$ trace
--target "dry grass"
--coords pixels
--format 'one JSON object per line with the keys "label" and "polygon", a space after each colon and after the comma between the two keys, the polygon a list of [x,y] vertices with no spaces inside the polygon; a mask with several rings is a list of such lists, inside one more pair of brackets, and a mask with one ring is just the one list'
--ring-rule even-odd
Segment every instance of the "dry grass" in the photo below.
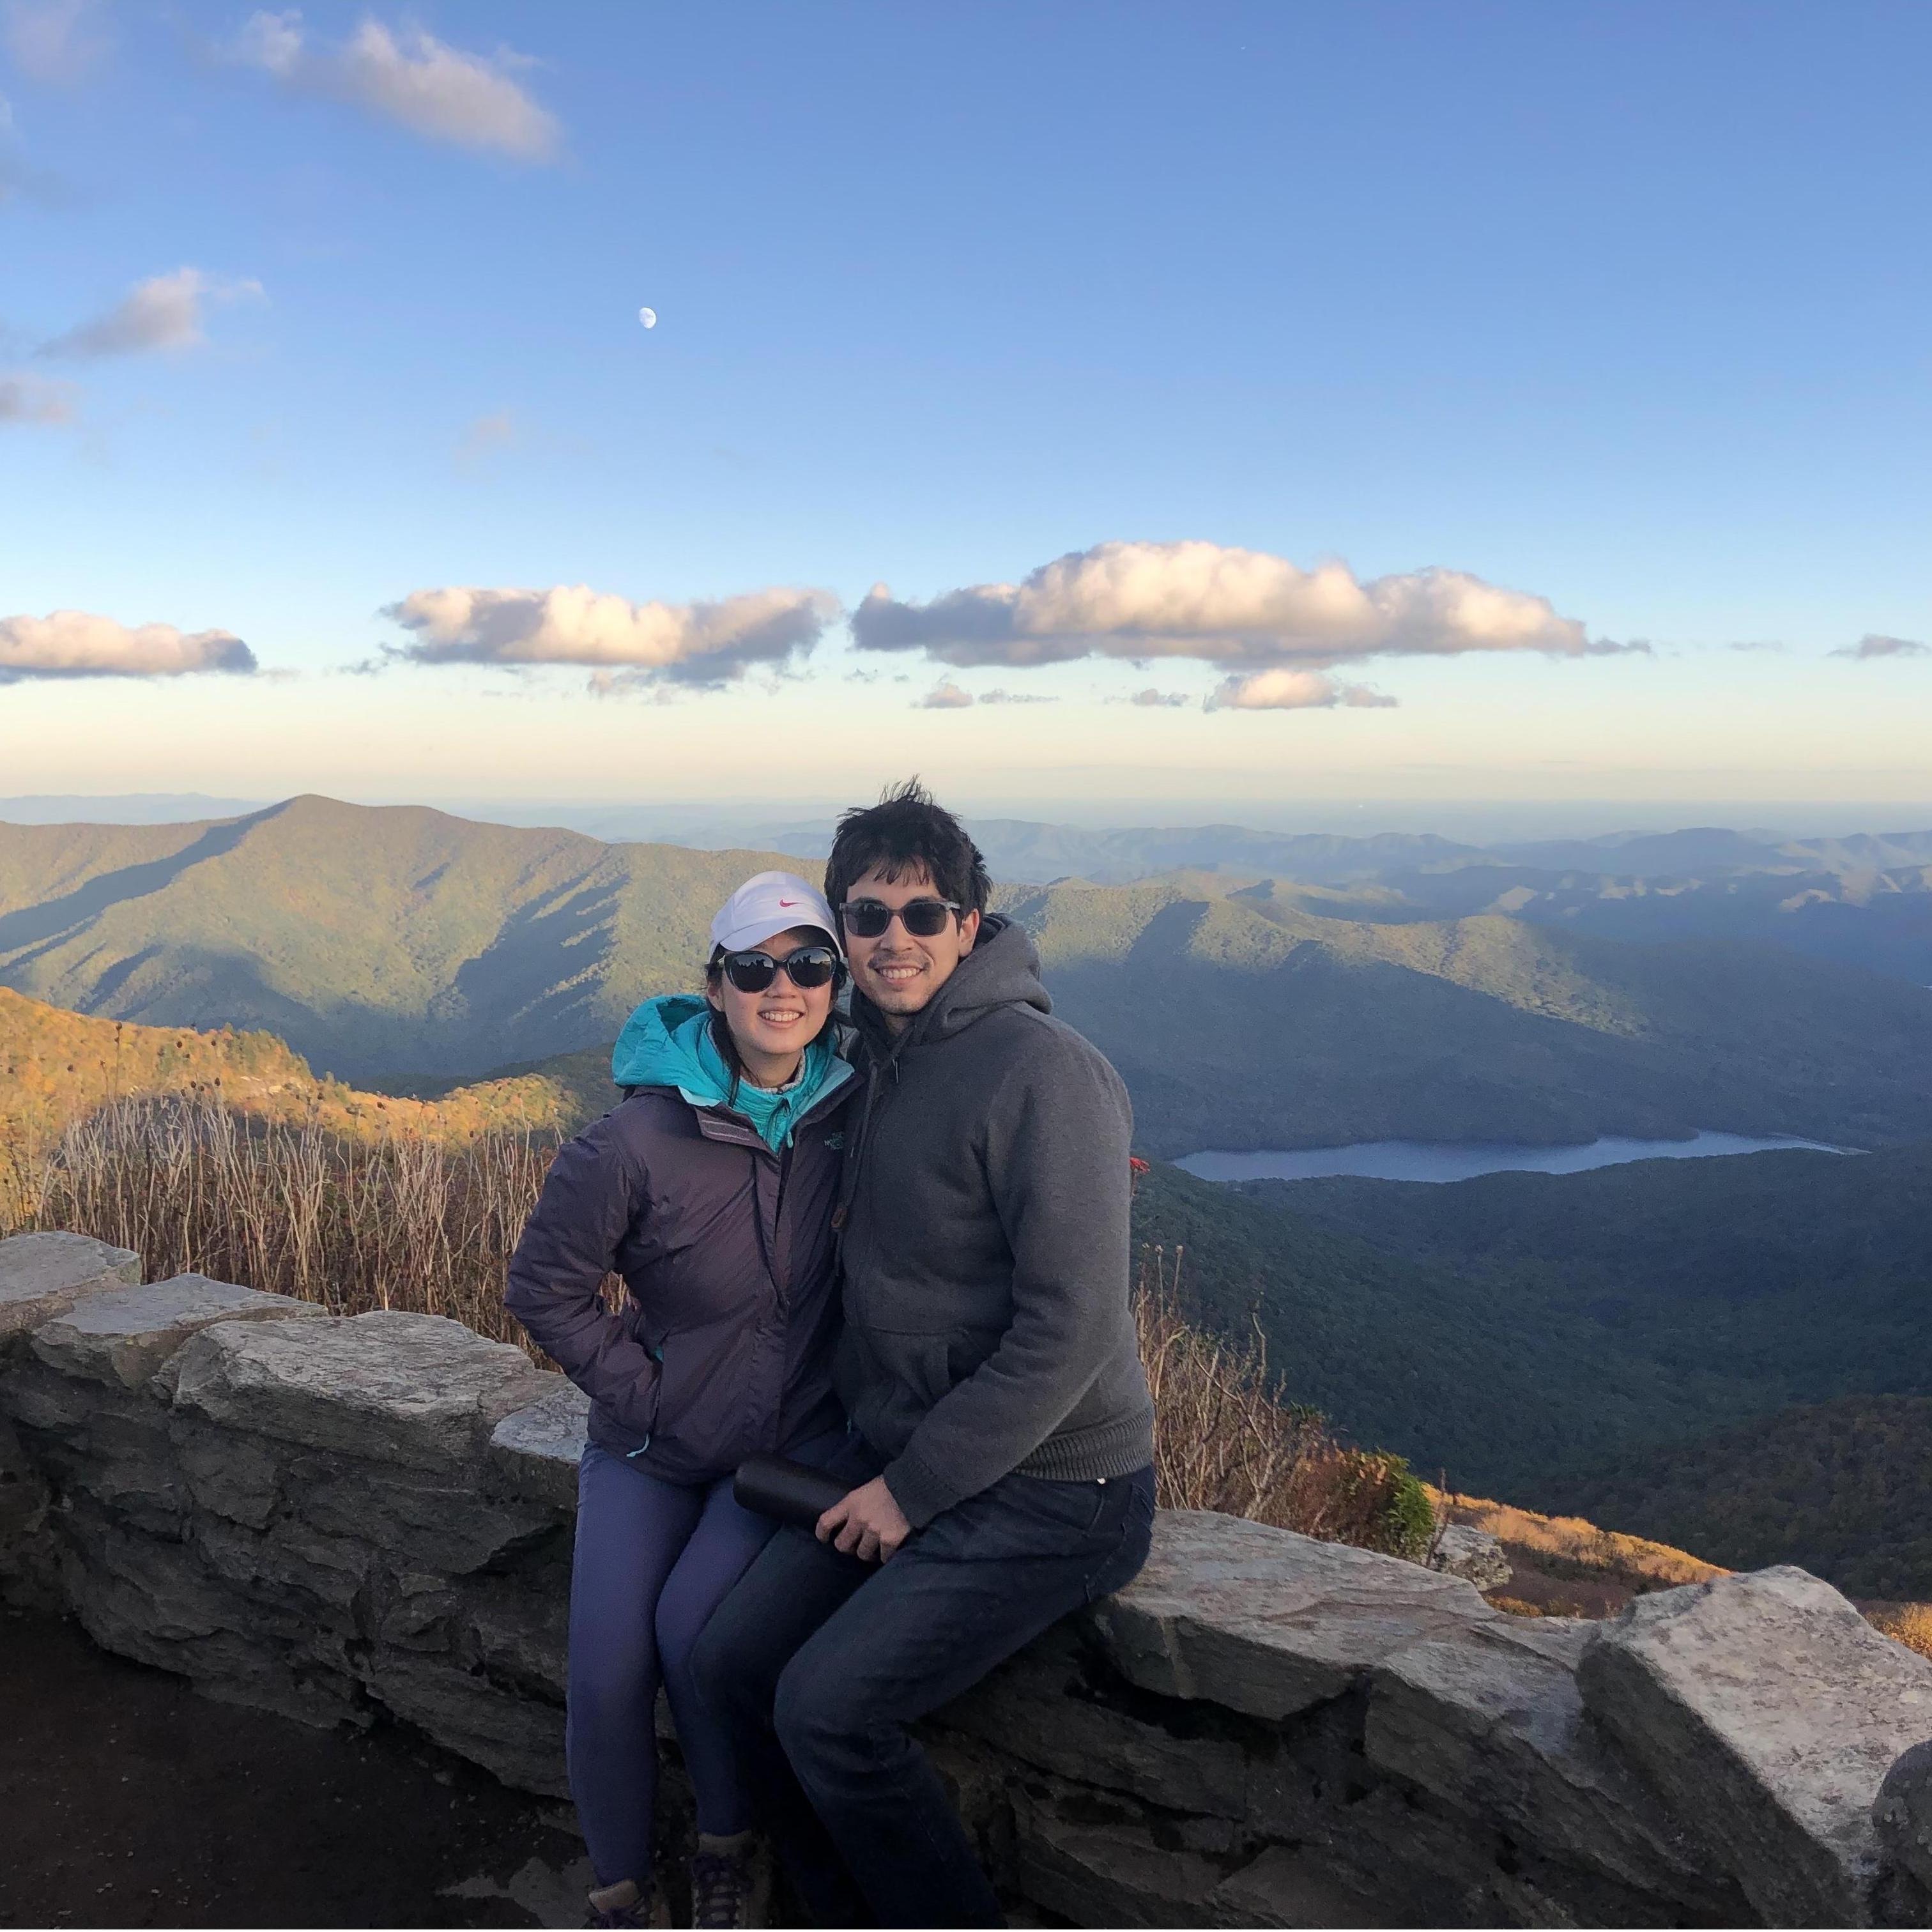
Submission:
{"label": "dry grass", "polygon": [[1867,1618],[1878,1630],[1923,1656],[1932,1659],[1932,1604],[1909,1602],[1872,1606],[1866,1611]]}
{"label": "dry grass", "polygon": [[1400,1459],[1342,1445],[1317,1412],[1286,1401],[1267,1363],[1265,1341],[1257,1324],[1252,1342],[1238,1345],[1190,1324],[1180,1312],[1180,1281],[1184,1254],[1154,1247],[1144,1252],[1135,1303],[1140,1347],[1154,1402],[1157,1500],[1162,1507],[1219,1510],[1326,1540],[1414,1555],[1426,1546],[1433,1522],[1414,1510],[1417,1486]]}
{"label": "dry grass", "polygon": [[[556,1137],[506,1134],[433,1137],[395,1128],[374,1136],[336,1132],[316,1115],[297,1124],[265,1119],[206,1093],[113,1101],[72,1126],[40,1157],[0,1148],[0,1234],[44,1228],[78,1231],[138,1252],[150,1280],[191,1270],[318,1303],[340,1314],[392,1308],[449,1316],[494,1338],[529,1345],[502,1305],[507,1259],[540,1190]],[[1140,1343],[1155,1401],[1158,1495],[1162,1506],[1220,1510],[1328,1540],[1412,1554],[1426,1546],[1433,1519],[1400,1460],[1342,1445],[1315,1412],[1284,1401],[1260,1339],[1241,1345],[1208,1334],[1182,1318],[1178,1295],[1181,1256],[1148,1252],[1136,1299]]]}
{"label": "dry grass", "polygon": [[0,1234],[38,1228],[76,1230],[139,1252],[151,1280],[191,1270],[318,1303],[340,1314],[394,1308],[449,1316],[498,1340],[523,1340],[502,1306],[506,1262],[538,1192],[556,1141],[509,1134],[446,1141],[396,1132],[366,1138],[334,1133],[314,1118],[298,1125],[260,1119],[211,1098],[192,1096],[115,1102],[70,1128],[44,1160],[0,1154]]}
{"label": "dry grass", "polygon": [[1487,1531],[1510,1550],[1520,1552],[1544,1574],[1626,1580],[1640,1589],[1652,1589],[1711,1580],[1730,1573],[1677,1549],[1634,1536],[1606,1531],[1582,1519],[1547,1516],[1485,1498],[1437,1493],[1437,1504],[1446,1520]]}

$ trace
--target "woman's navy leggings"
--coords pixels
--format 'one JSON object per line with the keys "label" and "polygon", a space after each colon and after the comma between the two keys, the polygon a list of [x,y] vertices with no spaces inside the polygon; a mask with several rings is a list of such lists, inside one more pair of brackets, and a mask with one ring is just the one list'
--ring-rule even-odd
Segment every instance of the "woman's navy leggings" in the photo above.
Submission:
{"label": "woman's navy leggings", "polygon": [[571,1786],[598,1885],[644,1880],[650,1871],[657,1768],[653,1706],[662,1681],[694,1790],[699,1829],[730,1834],[749,1825],[749,1808],[724,1729],[704,1708],[689,1670],[690,1649],[704,1623],[771,1537],[776,1525],[734,1502],[729,1477],[701,1487],[674,1485],[592,1444],[581,1457],[570,1614],[567,1754]]}

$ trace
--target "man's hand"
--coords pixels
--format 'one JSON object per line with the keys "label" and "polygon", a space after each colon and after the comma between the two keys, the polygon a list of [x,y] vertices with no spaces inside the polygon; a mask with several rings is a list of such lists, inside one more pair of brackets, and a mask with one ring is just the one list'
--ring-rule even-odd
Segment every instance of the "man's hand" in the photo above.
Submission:
{"label": "man's hand", "polygon": [[890,1559],[911,1533],[911,1527],[881,1476],[852,1491],[821,1515],[816,1526],[816,1535],[821,1542],[831,1541],[839,1551],[868,1562]]}

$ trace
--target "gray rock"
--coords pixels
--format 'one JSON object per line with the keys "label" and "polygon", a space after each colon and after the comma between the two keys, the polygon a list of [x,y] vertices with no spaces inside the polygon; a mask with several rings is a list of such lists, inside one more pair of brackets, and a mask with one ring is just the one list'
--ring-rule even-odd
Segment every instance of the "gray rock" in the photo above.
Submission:
{"label": "gray rock", "polygon": [[178,1415],[172,1418],[169,1436],[194,1508],[254,1529],[265,1528],[275,1511],[280,1490],[280,1465],[263,1441],[236,1432],[220,1430],[194,1418]]}
{"label": "gray rock", "polygon": [[34,1360],[24,1346],[7,1360],[0,1375],[0,1410],[31,1433],[82,1438],[88,1421],[98,1406],[101,1390],[58,1374]]}
{"label": "gray rock", "polygon": [[452,1634],[462,1610],[461,1597],[452,1588],[416,1592],[397,1598],[380,1616],[377,1628],[378,1640],[383,1648],[441,1653],[451,1652]]}
{"label": "gray rock", "polygon": [[354,1630],[354,1608],[373,1568],[373,1556],[365,1546],[352,1540],[323,1536],[298,1519],[286,1519],[262,1533],[217,1516],[196,1523],[191,1540],[211,1572],[230,1585],[238,1595],[338,1628]]}
{"label": "gray rock", "polygon": [[1916,1744],[1898,1756],[1886,1775],[1874,1805],[1873,1822],[1882,1846],[1892,1860],[1928,1890],[1932,1890],[1932,1741]]}
{"label": "gray rock", "polygon": [[416,1725],[442,1746],[483,1766],[508,1785],[551,1796],[569,1796],[564,1756],[564,1712],[560,1707],[517,1696],[491,1683],[481,1670],[466,1670],[440,1658],[400,1652],[380,1652],[368,1661],[367,1678],[369,1692],[399,1716]]}
{"label": "gray rock", "polygon": [[58,1608],[58,1550],[48,1526],[52,1493],[39,1468],[28,1456],[16,1429],[4,1416],[0,1416],[0,1603],[45,1614]]}
{"label": "gray rock", "polygon": [[1463,1525],[1447,1525],[1439,1530],[1429,1558],[1430,1567],[1444,1574],[1463,1577],[1483,1592],[1497,1589],[1510,1582],[1514,1566],[1497,1538],[1489,1532]]}
{"label": "gray rock", "polygon": [[325,1534],[371,1544],[400,1568],[464,1576],[566,1534],[568,1518],[554,1504],[513,1497],[492,1497],[466,1472],[436,1465],[418,1470],[339,1456],[297,1457],[289,1472],[286,1486],[296,1511]]}
{"label": "gray rock", "polygon": [[526,1588],[522,1579],[485,1577],[465,1582],[458,1596],[468,1630],[460,1648],[496,1682],[560,1706],[565,1702],[568,1676],[568,1588],[567,1576],[560,1572],[547,1589]]}
{"label": "gray rock", "polygon": [[1256,1717],[1276,1720],[1343,1694],[1387,1656],[1420,1642],[1456,1638],[1498,1616],[1468,1582],[1400,1560],[1210,1512],[1162,1511],[1148,1564],[1133,1583],[1089,1612],[1118,1666],[1134,1683],[1171,1696],[1204,1699]]}
{"label": "gray rock", "polygon": [[1207,1901],[1209,1923],[1222,1926],[1286,1928],[1376,1927],[1390,1923],[1387,1908],[1325,1869],[1305,1852],[1274,1845],[1224,1880],[1210,1892]]}
{"label": "gray rock", "polygon": [[1772,1924],[1860,1924],[1874,1918],[1882,1861],[1872,1811],[1886,1774],[1905,1749],[1932,1733],[1932,1664],[1877,1634],[1838,1592],[1798,1568],[1783,1567],[1640,1598],[1597,1634],[1582,1657],[1579,1676],[1587,1708],[1681,1814],[1701,1821],[1752,1906]]}
{"label": "gray rock", "polygon": [[326,1316],[319,1306],[189,1273],[148,1285],[91,1293],[64,1313],[42,1324],[31,1336],[31,1351],[39,1360],[61,1372],[80,1378],[116,1382],[130,1389],[142,1384],[194,1334],[217,1322]]}
{"label": "gray rock", "polygon": [[1595,1869],[1642,1892],[1661,1890],[1669,1896],[1715,1888],[1706,1887],[1706,1874],[1711,1869],[1708,1850],[1689,1838],[1659,1798],[1609,1747],[1585,1714],[1575,1670],[1588,1632],[1568,1622],[1503,1622],[1474,1630],[1464,1641],[1431,1643],[1395,1653],[1374,1674],[1364,1737],[1370,1763],[1408,1779],[1472,1818],[1501,1822],[1519,1844],[1532,1844],[1550,1856]]}
{"label": "gray rock", "polygon": [[211,1574],[194,1550],[76,1510],[66,1524],[63,1566],[66,1598],[86,1630],[103,1648],[194,1679],[198,1689],[222,1701],[274,1711],[317,1726],[368,1720],[361,1691],[340,1643],[298,1612],[242,1595]]}
{"label": "gray rock", "polygon": [[1063,1627],[1049,1633],[963,1696],[934,1713],[934,1722],[968,1733],[1042,1769],[1141,1797],[1173,1810],[1239,1820],[1246,1811],[1246,1757],[1238,1742],[1210,1735],[1180,1737],[1080,1694],[1078,1646],[1072,1631]]}
{"label": "gray rock", "polygon": [[1498,1898],[1498,1853],[1505,1849],[1501,1834],[1489,1828],[1472,1829],[1468,1816],[1434,1807],[1397,1784],[1358,1770],[1357,1784],[1344,1786],[1291,1841],[1316,1857],[1344,1886],[1375,1900],[1384,1924],[1395,1925],[1488,1925],[1525,1922]]}
{"label": "gray rock", "polygon": [[155,1378],[181,1409],[220,1424],[315,1448],[428,1467],[475,1466],[500,1418],[545,1392],[544,1375],[518,1348],[487,1341],[458,1322],[439,1317],[384,1310],[354,1317],[222,1322],[192,1336]]}
{"label": "gray rock", "polygon": [[50,1232],[18,1235],[0,1241],[0,1354],[16,1339],[70,1309],[84,1295],[140,1282],[140,1258],[132,1252],[72,1233]]}
{"label": "gray rock", "polygon": [[506,1415],[490,1435],[490,1456],[501,1480],[512,1492],[544,1500],[573,1510],[576,1507],[579,1462],[586,1443],[590,1399],[564,1376],[554,1373],[544,1377],[545,1385],[536,1400]]}
{"label": "gray rock", "polygon": [[165,1537],[175,1537],[189,1501],[168,1445],[168,1412],[159,1405],[113,1382],[100,1383],[68,1378],[32,1359],[16,1360],[0,1382],[38,1466],[57,1495],[91,1496]]}
{"label": "gray rock", "polygon": [[1216,1923],[1208,1899],[1224,1876],[1220,1863],[1158,1841],[1148,1823],[1124,1813],[1112,1819],[1088,1815],[1075,1822],[1022,1793],[1015,1801],[1016,1835],[1015,1876],[1024,1896],[1076,1925],[1144,1928],[1201,1927]]}

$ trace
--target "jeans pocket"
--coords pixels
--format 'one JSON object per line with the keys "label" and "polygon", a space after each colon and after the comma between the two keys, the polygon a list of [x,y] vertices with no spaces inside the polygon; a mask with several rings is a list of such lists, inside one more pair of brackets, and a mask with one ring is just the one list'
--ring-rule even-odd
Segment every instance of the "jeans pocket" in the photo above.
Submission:
{"label": "jeans pocket", "polygon": [[1108,1484],[1093,1480],[1069,1480],[1016,1474],[1008,1480],[1008,1495],[1034,1516],[1047,1519],[1066,1539],[1070,1549],[1102,1528],[1109,1501]]}
{"label": "jeans pocket", "polygon": [[1088,1602],[1115,1592],[1131,1582],[1144,1565],[1150,1547],[1154,1505],[1151,1472],[1143,1472],[1130,1478],[1114,1479],[1106,1487],[1125,1500],[1118,1517],[1118,1529],[1084,1580],[1084,1593]]}

